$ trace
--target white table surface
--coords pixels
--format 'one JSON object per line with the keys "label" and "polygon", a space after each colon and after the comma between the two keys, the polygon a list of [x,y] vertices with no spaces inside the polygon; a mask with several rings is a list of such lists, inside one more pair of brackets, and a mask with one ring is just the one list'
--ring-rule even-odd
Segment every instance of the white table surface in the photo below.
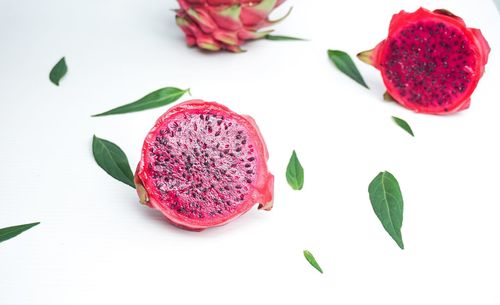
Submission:
{"label": "white table surface", "polygon": [[[299,1],[291,0],[276,12],[276,16],[294,6],[292,16],[275,27],[276,33],[309,38],[309,42],[255,42],[247,45],[247,54],[205,54],[186,47],[174,21],[175,0],[97,0],[75,1],[51,0],[1,0],[0,5],[0,199],[0,227],[41,220],[40,226],[0,245],[0,305],[45,304],[49,305],[132,304],[398,304],[500,304],[500,99],[500,17],[492,1],[430,0]],[[237,112],[250,114],[257,120],[270,150],[269,168],[276,176],[275,207],[271,213],[253,210],[227,226],[196,233],[179,230],[165,222],[161,214],[138,204],[134,190],[106,175],[94,162],[91,152],[91,136],[95,134],[119,144],[126,152],[133,168],[137,165],[143,138],[165,108],[107,118],[93,118],[89,115],[132,101],[162,86],[192,87],[193,97],[222,102]],[[385,37],[391,15],[401,9],[413,11],[420,5],[433,9],[446,8],[463,17],[469,26],[481,28],[492,49],[485,74],[474,94],[470,110],[447,117],[416,114],[380,98],[384,91],[379,72],[355,60],[371,89],[367,91],[337,71],[325,56],[328,48],[345,50],[352,55],[370,48]],[[403,232],[406,249],[401,251],[383,229],[371,208],[367,191],[369,182],[381,170],[390,170],[399,180],[405,201]],[[293,192],[285,181],[285,169],[292,150],[296,149],[306,173],[305,186],[302,192]],[[66,55],[69,71],[58,88],[49,82],[48,72],[61,57]],[[326,273],[321,275],[308,265],[301,253],[305,248],[311,250]],[[412,138],[390,121],[393,114],[409,121],[417,137]]]}

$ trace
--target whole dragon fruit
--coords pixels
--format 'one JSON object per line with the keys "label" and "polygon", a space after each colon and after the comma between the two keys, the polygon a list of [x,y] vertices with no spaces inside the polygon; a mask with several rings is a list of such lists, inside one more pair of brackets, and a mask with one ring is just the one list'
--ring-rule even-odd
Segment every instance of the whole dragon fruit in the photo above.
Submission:
{"label": "whole dragon fruit", "polygon": [[394,15],[390,24],[388,37],[377,45],[374,49],[358,54],[358,58],[380,70],[388,93],[393,99],[405,107],[418,112],[434,114],[444,114],[456,112],[468,108],[470,103],[470,97],[484,72],[490,50],[489,46],[479,29],[467,28],[463,20],[459,17],[446,10],[440,9],[432,12],[421,7],[415,13],[408,13],[404,11]]}
{"label": "whole dragon fruit", "polygon": [[257,31],[260,29],[271,25],[284,19],[290,11],[283,17],[272,22],[268,17],[272,10],[283,3],[286,0],[178,0],[180,7],[176,12],[176,22],[185,34],[188,46],[196,46],[201,49],[211,51],[227,50],[231,52],[242,52],[241,46],[245,41],[263,38],[272,31]]}
{"label": "whole dragon fruit", "polygon": [[266,145],[252,117],[235,114],[225,106],[212,102],[206,102],[199,100],[192,100],[173,107],[160,117],[144,141],[141,159],[138,165],[134,181],[141,202],[162,212],[170,222],[181,228],[198,231],[211,227],[225,224],[246,212],[259,202],[259,209],[271,210],[273,201],[274,176],[268,172],[266,163],[268,156]]}

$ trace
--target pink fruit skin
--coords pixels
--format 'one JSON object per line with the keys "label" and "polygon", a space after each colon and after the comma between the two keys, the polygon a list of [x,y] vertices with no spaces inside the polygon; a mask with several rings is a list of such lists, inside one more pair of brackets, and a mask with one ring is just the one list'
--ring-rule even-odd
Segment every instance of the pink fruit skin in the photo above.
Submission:
{"label": "pink fruit skin", "polygon": [[[389,94],[401,105],[416,112],[432,114],[451,114],[468,108],[470,104],[470,97],[477,85],[479,80],[484,73],[490,50],[490,47],[479,29],[467,28],[463,20],[459,17],[445,10],[436,10],[433,12],[423,8],[419,8],[416,12],[410,13],[403,11],[394,15],[391,21],[389,31],[388,38],[379,43],[373,50],[363,52],[357,55],[361,58],[365,56],[362,60],[372,65],[381,71],[384,83]],[[387,70],[384,70],[384,65],[387,61],[388,54],[391,50],[388,40],[392,39],[400,35],[403,29],[421,22],[424,27],[427,22],[431,22],[435,24],[440,23],[444,24],[452,29],[455,28],[462,32],[472,53],[470,62],[476,62],[472,67],[468,66],[458,68],[467,70],[470,80],[465,91],[457,95],[453,102],[444,106],[434,105],[431,100],[427,105],[423,105],[413,102],[406,96],[402,96],[399,91],[391,81],[387,75]],[[439,56],[452,56],[455,54],[439,54]],[[431,75],[426,81],[432,81]],[[438,65],[437,72],[440,72]]]}
{"label": "pink fruit skin", "polygon": [[[212,227],[224,225],[250,210],[255,204],[259,202],[259,209],[270,210],[273,205],[274,177],[267,169],[268,152],[264,140],[254,120],[250,116],[236,114],[223,105],[213,102],[207,102],[200,100],[190,100],[171,108],[159,118],[145,139],[142,151],[141,160],[138,165],[135,176],[135,181],[137,192],[142,203],[163,213],[167,220],[173,224],[183,229],[195,231],[200,231]],[[255,169],[256,175],[250,186],[245,198],[234,210],[219,217],[196,219],[190,218],[177,212],[169,207],[170,203],[168,198],[164,200],[147,169],[149,153],[161,129],[182,117],[202,113],[221,116],[232,120],[247,131],[249,140],[253,146],[256,160]],[[177,197],[176,190],[170,190],[169,198]]]}
{"label": "pink fruit skin", "polygon": [[278,21],[270,21],[268,17],[272,10],[282,4],[285,0],[260,0],[255,1],[241,0],[178,0],[180,7],[176,15],[176,22],[186,36],[186,41],[189,46],[194,46],[207,51],[213,51],[226,50],[232,52],[242,52],[241,46],[248,40],[260,39],[272,31],[263,31],[259,32],[260,29],[271,25]]}

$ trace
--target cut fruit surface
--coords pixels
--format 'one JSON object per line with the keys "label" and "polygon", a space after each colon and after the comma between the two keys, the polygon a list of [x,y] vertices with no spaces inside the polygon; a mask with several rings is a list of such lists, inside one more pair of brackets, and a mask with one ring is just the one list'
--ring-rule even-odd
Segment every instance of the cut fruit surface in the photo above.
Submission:
{"label": "cut fruit surface", "polygon": [[268,152],[264,141],[257,126],[252,118],[234,113],[226,107],[216,103],[194,100],[182,103],[172,108],[160,117],[146,138],[143,146],[141,159],[136,172],[135,181],[141,202],[161,211],[171,222],[180,227],[192,230],[200,230],[210,227],[222,225],[246,212],[258,202],[260,208],[268,210],[272,208],[274,176],[268,172],[267,166]]}
{"label": "cut fruit surface", "polygon": [[359,58],[380,70],[388,93],[400,104],[417,112],[436,114],[442,114],[451,113],[468,108],[470,103],[470,97],[484,72],[484,67],[487,62],[490,49],[486,41],[478,29],[467,28],[462,19],[445,10],[429,11],[420,7],[415,13],[400,12],[392,17],[388,37],[376,46],[373,50],[358,53]]}

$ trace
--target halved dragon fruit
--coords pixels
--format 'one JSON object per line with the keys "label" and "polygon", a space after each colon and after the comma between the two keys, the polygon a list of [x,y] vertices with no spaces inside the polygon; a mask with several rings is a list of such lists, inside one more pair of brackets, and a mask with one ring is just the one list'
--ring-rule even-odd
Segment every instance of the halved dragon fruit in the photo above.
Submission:
{"label": "halved dragon fruit", "polygon": [[380,70],[388,93],[392,98],[405,107],[417,112],[436,114],[446,114],[456,112],[468,108],[470,103],[470,97],[484,72],[490,50],[489,46],[479,29],[467,28],[463,20],[459,17],[443,9],[432,11],[421,8],[411,14],[403,11],[393,16],[390,24],[388,37],[371,50],[359,53],[358,58]]}
{"label": "halved dragon fruit", "polygon": [[255,122],[251,117],[235,113],[224,106],[214,102],[207,102],[200,100],[191,100],[173,107],[160,117],[144,141],[141,159],[136,170],[135,181],[137,191],[141,202],[162,212],[169,221],[181,228],[197,231],[216,226],[224,225],[252,208],[256,203],[260,204],[258,209],[271,210],[273,202],[274,177],[267,169],[268,152],[265,143]]}

